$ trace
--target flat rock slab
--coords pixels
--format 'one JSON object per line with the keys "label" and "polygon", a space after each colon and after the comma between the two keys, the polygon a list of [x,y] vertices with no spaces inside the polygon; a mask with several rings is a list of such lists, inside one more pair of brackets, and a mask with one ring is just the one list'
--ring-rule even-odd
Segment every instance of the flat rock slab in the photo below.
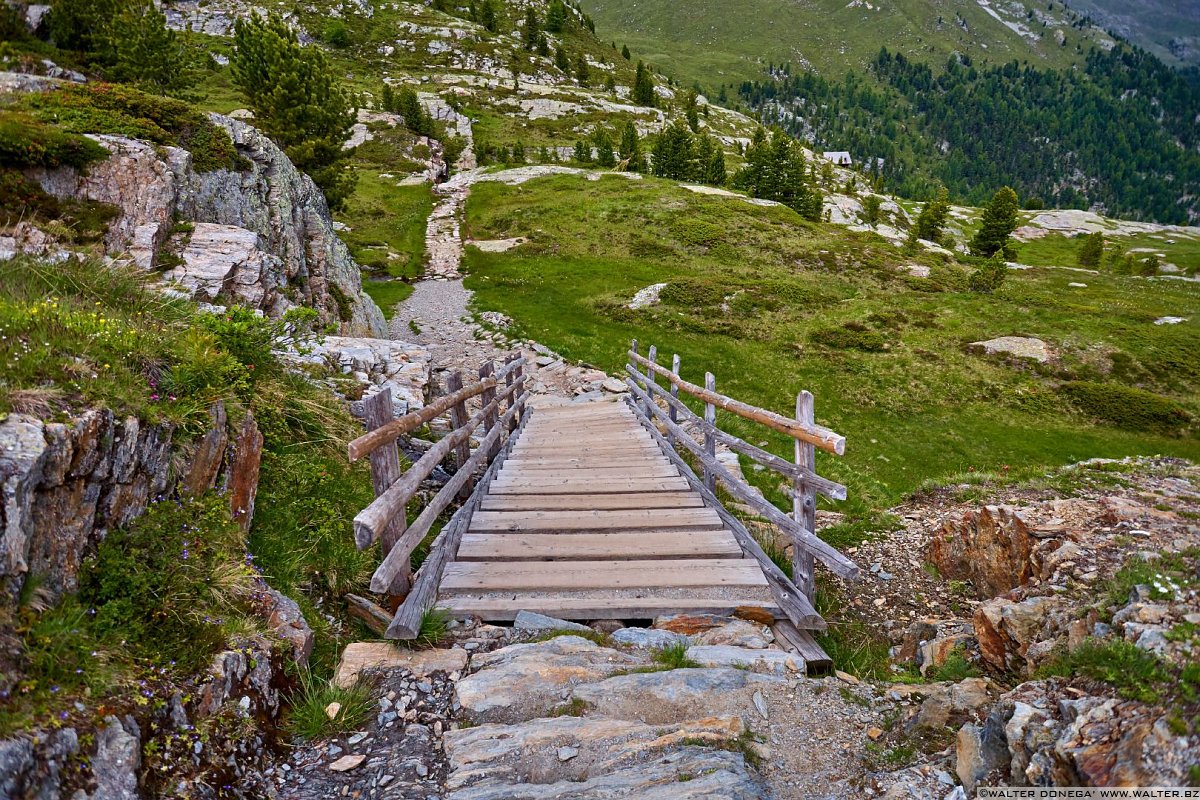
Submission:
{"label": "flat rock slab", "polygon": [[[766,797],[739,754],[704,746],[703,742],[718,746],[737,738],[742,732],[741,720],[735,717],[698,719],[667,726],[603,718],[560,717],[534,720],[517,725],[489,725],[449,732],[444,739],[451,772],[447,779],[447,800],[511,800],[631,798],[736,799]],[[564,747],[574,752],[568,760],[559,756]]]}
{"label": "flat rock slab", "polygon": [[362,642],[348,644],[344,651],[334,679],[335,685],[344,688],[351,686],[364,669],[407,669],[415,675],[424,676],[436,671],[461,672],[466,668],[468,655],[465,649],[458,648],[415,651],[402,649],[390,644],[375,642]]}
{"label": "flat rock slab", "polygon": [[649,649],[662,649],[679,643],[692,644],[687,636],[675,632],[650,628],[634,628],[621,628],[611,634],[612,640],[623,645]]}
{"label": "flat rock slab", "polygon": [[742,667],[759,672],[783,674],[790,673],[804,674],[806,669],[804,660],[796,655],[780,650],[770,649],[748,649],[739,647],[720,645],[690,647],[687,652],[687,657],[706,667]]}
{"label": "flat rock slab", "polygon": [[529,611],[518,611],[514,621],[513,627],[518,630],[536,632],[559,631],[571,631],[592,633],[591,629],[582,624],[556,618]]}
{"label": "flat rock slab", "polygon": [[552,638],[544,642],[513,645],[474,656],[474,664],[480,671],[459,681],[457,687],[459,700],[468,717],[477,722],[511,722],[545,714],[565,698],[564,691],[577,684],[602,680],[614,672],[639,665],[641,661],[636,657],[608,648],[603,648],[584,638],[569,635]]}
{"label": "flat rock slab", "polygon": [[575,688],[573,698],[587,703],[592,713],[611,718],[636,720],[649,724],[670,724],[700,716],[737,715],[752,719],[753,695],[764,684],[784,684],[787,680],[782,676],[758,674],[741,669],[728,668],[702,669],[689,668],[649,673],[635,673],[613,677],[596,683],[582,685]]}
{"label": "flat rock slab", "polygon": [[1050,346],[1043,340],[1031,337],[1004,336],[984,341],[974,342],[969,345],[970,349],[988,355],[1007,355],[1036,361],[1040,363],[1046,363],[1054,357],[1054,353]]}

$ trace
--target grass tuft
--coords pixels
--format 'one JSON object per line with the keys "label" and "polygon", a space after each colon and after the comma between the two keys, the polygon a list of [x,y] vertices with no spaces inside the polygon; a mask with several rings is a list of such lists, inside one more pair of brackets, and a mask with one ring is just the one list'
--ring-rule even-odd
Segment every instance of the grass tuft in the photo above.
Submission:
{"label": "grass tuft", "polygon": [[[342,688],[315,676],[312,672],[305,670],[298,677],[296,689],[290,699],[290,707],[284,722],[284,729],[295,739],[312,740],[358,729],[370,716],[374,707],[374,698],[371,684],[361,681],[347,688]],[[336,702],[342,706],[331,719],[326,710],[330,704]]]}
{"label": "grass tuft", "polygon": [[655,650],[653,654],[654,661],[669,669],[698,668],[702,665],[687,656],[688,643],[680,641]]}

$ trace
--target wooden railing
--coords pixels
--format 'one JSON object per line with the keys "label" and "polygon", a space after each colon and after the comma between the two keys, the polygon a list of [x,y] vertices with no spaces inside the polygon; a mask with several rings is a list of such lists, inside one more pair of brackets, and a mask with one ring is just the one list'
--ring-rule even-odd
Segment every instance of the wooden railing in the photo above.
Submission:
{"label": "wooden railing", "polygon": [[[361,404],[367,433],[348,444],[350,462],[369,456],[376,499],[354,518],[354,537],[360,551],[379,541],[383,557],[370,582],[371,591],[402,601],[384,631],[385,638],[410,639],[418,634],[423,614],[435,603],[437,588],[446,564],[453,559],[474,507],[485,492],[471,492],[475,474],[486,467],[480,481],[484,490],[501,465],[526,418],[525,404],[529,394],[525,387],[524,357],[512,356],[498,371],[490,360],[479,369],[477,382],[464,387],[461,373],[452,373],[447,382],[448,394],[411,413],[393,419],[390,391],[379,392]],[[406,471],[401,470],[396,440],[449,411],[452,430],[429,449]],[[424,481],[453,453],[455,474],[425,505],[409,526],[405,511]],[[468,498],[440,531],[414,579],[409,565],[412,552],[428,534],[437,518],[457,499]],[[361,598],[350,598],[358,613],[381,627],[387,612]],[[468,417],[467,401],[479,396],[480,410]],[[477,449],[472,453],[469,441],[476,430],[482,430]]]}
{"label": "wooden railing", "polygon": [[[813,395],[805,390],[797,396],[795,418],[790,418],[765,409],[754,407],[716,392],[714,375],[706,372],[704,388],[680,378],[680,356],[674,355],[670,369],[658,364],[657,347],[651,346],[646,357],[639,354],[636,339],[628,354],[628,403],[649,433],[730,528],[746,553],[758,560],[782,610],[798,628],[825,627],[812,606],[815,590],[813,568],[816,559],[837,575],[846,578],[858,578],[858,566],[816,535],[816,494],[839,500],[847,498],[846,487],[816,474],[815,452],[817,448],[839,455],[844,454],[845,438],[815,423]],[[716,460],[717,442],[790,480],[793,491],[793,510],[789,517]],[[739,519],[730,514],[716,498],[715,490],[718,480],[726,492],[778,527],[793,544],[792,579],[779,569]],[[788,461],[717,428],[716,409],[720,409],[787,435],[795,440],[793,461]],[[705,403],[702,417],[679,398],[681,392]],[[702,468],[698,477],[679,451],[679,446],[689,451]],[[681,420],[700,430],[704,440],[698,443],[681,424]],[[660,376],[667,386],[658,384]]]}

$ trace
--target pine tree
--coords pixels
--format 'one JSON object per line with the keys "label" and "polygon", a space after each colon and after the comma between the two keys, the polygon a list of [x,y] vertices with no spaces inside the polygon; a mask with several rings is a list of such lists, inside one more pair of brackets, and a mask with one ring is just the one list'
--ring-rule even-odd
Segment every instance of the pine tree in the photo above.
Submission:
{"label": "pine tree", "polygon": [[545,24],[545,30],[552,33],[561,33],[566,25],[567,17],[567,11],[564,3],[560,0],[551,0],[548,9]]}
{"label": "pine tree", "polygon": [[1078,266],[1089,268],[1095,268],[1099,266],[1103,257],[1104,249],[1104,238],[1102,232],[1098,231],[1084,237],[1077,255]]}
{"label": "pine tree", "polygon": [[1015,257],[1010,238],[1011,234],[1017,227],[1019,203],[1016,193],[1009,187],[1005,186],[998,190],[984,210],[980,229],[970,243],[971,253],[988,258],[999,253],[1010,259]]}
{"label": "pine tree", "polygon": [[574,147],[574,152],[573,156],[574,160],[580,163],[592,163],[591,147],[582,140],[577,140]]}
{"label": "pine tree", "polygon": [[724,186],[728,178],[727,169],[725,161],[724,151],[722,147],[718,146],[714,149],[706,167],[703,182],[715,186]]}
{"label": "pine tree", "polygon": [[565,51],[562,47],[557,47],[555,53],[555,66],[564,73],[569,73],[571,66],[570,61]]}
{"label": "pine tree", "polygon": [[190,83],[187,54],[175,31],[167,28],[165,15],[150,0],[133,0],[110,22],[107,31],[113,64],[109,73],[113,79],[137,84],[145,89],[161,93],[184,88]]}
{"label": "pine tree", "polygon": [[120,0],[53,0],[46,25],[52,41],[57,47],[82,53],[100,54],[106,48],[108,23],[121,9]]}
{"label": "pine tree", "polygon": [[520,164],[526,161],[525,147],[522,141],[518,140],[513,146],[512,151],[512,162]]}
{"label": "pine tree", "polygon": [[616,84],[615,77],[610,73],[606,75],[605,82],[605,90],[611,93],[615,93],[616,89]]}
{"label": "pine tree", "polygon": [[395,95],[394,113],[398,113],[404,120],[405,127],[412,132],[422,136],[431,136],[433,132],[433,121],[421,104],[415,90],[408,86],[403,86]]}
{"label": "pine tree", "polygon": [[622,57],[626,60],[631,60],[631,53],[627,45],[623,45],[621,51]]}
{"label": "pine tree", "polygon": [[234,83],[243,93],[259,127],[280,145],[295,165],[310,176],[323,192],[332,208],[342,208],[354,185],[355,174],[345,169],[346,152],[342,148],[356,119],[354,103],[336,81],[336,73],[328,64],[321,50],[315,47],[301,48],[294,31],[280,18],[272,13],[265,19],[253,12],[249,19],[238,19],[235,26],[235,52],[231,60],[231,71]]}
{"label": "pine tree", "polygon": [[489,32],[496,33],[499,27],[498,11],[494,0],[482,0],[482,2],[478,7],[478,20]]}
{"label": "pine tree", "polygon": [[635,103],[642,106],[653,107],[657,104],[653,78],[650,71],[640,60],[637,65],[634,85],[632,92],[632,97]]}
{"label": "pine tree", "polygon": [[525,50],[530,52],[534,51],[538,44],[539,38],[541,34],[541,28],[533,5],[527,7],[525,16],[522,27],[522,38]]}
{"label": "pine tree", "polygon": [[612,140],[607,131],[599,128],[594,135],[594,143],[597,153],[596,162],[598,166],[606,168],[613,168],[616,164],[616,160],[613,148]]}
{"label": "pine tree", "polygon": [[636,127],[631,120],[626,122],[621,138],[619,149],[620,159],[625,162],[625,171],[640,172],[642,165],[642,156],[639,138]]}
{"label": "pine tree", "polygon": [[989,294],[1000,288],[1007,276],[1008,267],[1001,252],[998,251],[968,277],[968,287],[973,292]]}
{"label": "pine tree", "polygon": [[[934,199],[927,202],[918,215],[913,227],[913,236],[918,239],[922,239],[936,243],[940,242],[944,226],[950,210],[947,191],[944,186],[940,186]],[[831,167],[830,162],[824,162]]]}
{"label": "pine tree", "polygon": [[690,180],[694,175],[693,135],[685,123],[678,119],[660,133],[655,143],[653,151],[653,172],[656,176],[678,180]]}
{"label": "pine tree", "polygon": [[380,106],[382,110],[391,113],[397,113],[397,106],[395,92],[390,84],[384,82],[380,97]]}
{"label": "pine tree", "polygon": [[882,199],[877,195],[873,194],[869,194],[863,198],[862,204],[861,221],[870,227],[874,227],[882,221]]}
{"label": "pine tree", "polygon": [[586,87],[589,85],[590,75],[590,68],[585,54],[581,51],[577,57],[575,64],[575,77],[581,87]]}
{"label": "pine tree", "polygon": [[698,101],[698,94],[693,90],[689,90],[685,97],[685,114],[689,127],[694,132],[698,132],[699,128]]}

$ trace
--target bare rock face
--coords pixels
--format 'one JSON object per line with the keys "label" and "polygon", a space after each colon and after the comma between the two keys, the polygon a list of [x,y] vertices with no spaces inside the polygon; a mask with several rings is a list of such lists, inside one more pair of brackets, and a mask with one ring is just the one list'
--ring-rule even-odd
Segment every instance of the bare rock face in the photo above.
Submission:
{"label": "bare rock face", "polygon": [[967,511],[959,522],[947,521],[931,542],[928,557],[944,578],[970,580],[981,600],[994,597],[1026,582],[1034,574],[1030,557],[1033,550],[1034,540],[1025,521],[1015,512],[1005,507],[987,506],[977,511]]}
{"label": "bare rock face", "polygon": [[995,598],[979,606],[974,617],[975,630],[982,658],[995,668],[1004,671],[1022,671],[1026,665],[1025,657],[1030,647],[1041,639],[1040,632],[1050,612],[1057,602],[1052,598],[1039,596],[1018,602],[1004,598]]}
{"label": "bare rock face", "polygon": [[[344,334],[386,336],[387,326],[381,312],[362,290],[360,268],[335,232],[324,195],[268,137],[246,123],[213,113],[210,121],[226,130],[249,166],[239,172],[225,169],[197,173],[190,152],[114,135],[92,136],[112,154],[83,173],[70,168],[28,170],[29,176],[55,197],[87,199],[114,205],[119,211],[104,240],[108,255],[127,258],[146,271],[155,267],[178,221],[197,225],[181,247],[182,263],[167,276],[199,301],[243,304],[277,317],[295,305],[316,308],[324,323],[336,323]],[[5,73],[0,79],[0,90],[20,92],[53,90],[55,82],[19,80]]]}
{"label": "bare rock face", "polygon": [[[307,346],[303,354],[289,354],[285,357],[295,361],[323,366],[337,373],[356,377],[362,385],[363,391],[360,399],[365,399],[385,390],[390,390],[394,415],[400,416],[423,406],[431,375],[432,358],[429,349],[423,346],[390,339],[328,336],[313,342]],[[337,391],[345,387],[330,387]]]}

